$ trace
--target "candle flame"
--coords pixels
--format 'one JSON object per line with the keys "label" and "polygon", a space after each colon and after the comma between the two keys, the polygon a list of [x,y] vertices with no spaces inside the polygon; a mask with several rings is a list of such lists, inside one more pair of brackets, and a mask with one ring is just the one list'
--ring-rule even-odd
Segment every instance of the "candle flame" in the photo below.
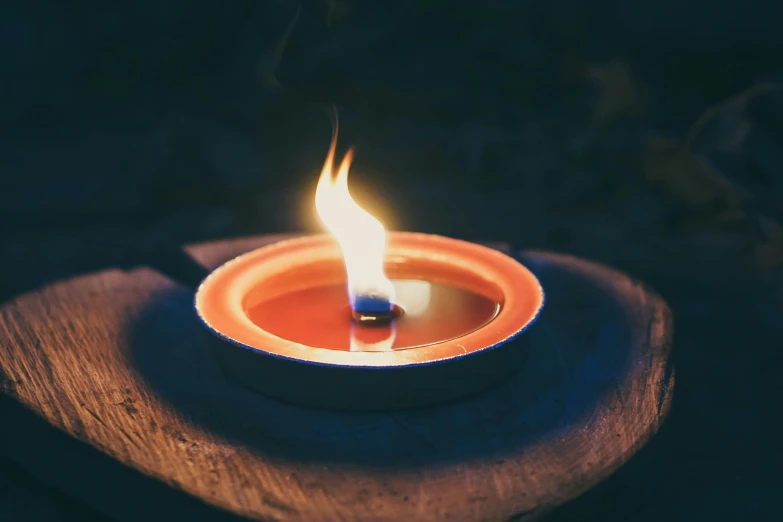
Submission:
{"label": "candle flame", "polygon": [[384,272],[384,262],[386,250],[386,233],[382,224],[353,200],[348,189],[347,178],[354,151],[349,150],[342,161],[335,177],[333,173],[337,135],[335,132],[318,184],[315,199],[316,209],[321,220],[339,244],[346,267],[349,299],[353,309],[367,313],[380,312],[387,312],[391,309],[394,298],[394,287]]}

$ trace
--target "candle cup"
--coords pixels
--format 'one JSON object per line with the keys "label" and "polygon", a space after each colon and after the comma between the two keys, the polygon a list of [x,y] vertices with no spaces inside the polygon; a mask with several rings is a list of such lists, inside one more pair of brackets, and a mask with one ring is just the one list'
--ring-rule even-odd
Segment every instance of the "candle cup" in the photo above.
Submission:
{"label": "candle cup", "polygon": [[536,277],[516,260],[491,248],[445,237],[395,231],[389,233],[385,271],[399,286],[396,319],[370,327],[356,321],[345,291],[345,272],[340,250],[331,236],[317,235],[284,241],[241,255],[215,270],[199,287],[195,300],[196,311],[207,328],[224,342],[213,343],[216,359],[226,375],[244,386],[278,399],[310,406],[354,410],[384,410],[430,405],[478,392],[512,373],[525,346],[515,341],[538,317],[545,297]]}

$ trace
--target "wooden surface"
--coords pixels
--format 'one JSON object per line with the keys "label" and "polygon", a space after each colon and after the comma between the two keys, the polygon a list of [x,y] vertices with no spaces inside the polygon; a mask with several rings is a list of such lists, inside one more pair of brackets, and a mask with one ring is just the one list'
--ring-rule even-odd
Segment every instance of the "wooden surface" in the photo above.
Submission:
{"label": "wooden surface", "polygon": [[[199,325],[192,310],[193,291],[150,269],[110,270],[63,281],[19,297],[0,308],[0,378],[4,394],[0,445],[5,454],[41,479],[78,496],[114,518],[129,519],[195,516],[198,520],[230,518],[237,514],[261,520],[521,520],[535,517],[589,489],[629,459],[658,428],[669,407],[674,375],[669,363],[672,321],[667,306],[654,294],[615,271],[569,257],[529,251],[521,258],[539,277],[548,293],[545,311],[533,335],[528,362],[511,380],[479,396],[443,407],[392,414],[342,414],[289,406],[248,392],[222,379],[208,355],[209,335]],[[264,237],[191,246],[185,251],[209,269],[242,252],[280,237]]]}

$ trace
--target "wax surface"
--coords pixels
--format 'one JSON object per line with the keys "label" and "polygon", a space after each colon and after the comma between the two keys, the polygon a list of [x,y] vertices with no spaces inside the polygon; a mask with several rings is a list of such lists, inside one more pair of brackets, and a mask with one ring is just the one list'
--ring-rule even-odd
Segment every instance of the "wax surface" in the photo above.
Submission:
{"label": "wax surface", "polygon": [[451,340],[470,333],[490,322],[498,313],[500,304],[484,296],[465,289],[413,280],[394,280],[397,291],[397,303],[406,312],[389,326],[359,326],[354,324],[345,285],[335,284],[309,287],[263,300],[245,310],[251,321],[268,332],[281,338],[309,346],[339,350],[370,351],[399,350]]}

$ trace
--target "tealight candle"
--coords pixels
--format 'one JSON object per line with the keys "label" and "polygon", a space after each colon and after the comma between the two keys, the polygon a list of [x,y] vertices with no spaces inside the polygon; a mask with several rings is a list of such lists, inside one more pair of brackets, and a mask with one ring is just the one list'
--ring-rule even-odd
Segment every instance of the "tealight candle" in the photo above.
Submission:
{"label": "tealight candle", "polygon": [[201,285],[196,295],[196,311],[209,330],[230,343],[215,347],[218,359],[226,373],[246,386],[281,399],[317,406],[354,409],[383,409],[430,404],[477,392],[512,372],[515,346],[508,343],[535,321],[543,304],[543,290],[534,275],[516,260],[500,252],[481,245],[434,235],[385,231],[380,223],[351,199],[347,184],[350,152],[342,162],[335,177],[332,172],[335,144],[333,140],[316,192],[316,209],[331,235],[317,235],[284,241],[244,254],[215,270]]}

